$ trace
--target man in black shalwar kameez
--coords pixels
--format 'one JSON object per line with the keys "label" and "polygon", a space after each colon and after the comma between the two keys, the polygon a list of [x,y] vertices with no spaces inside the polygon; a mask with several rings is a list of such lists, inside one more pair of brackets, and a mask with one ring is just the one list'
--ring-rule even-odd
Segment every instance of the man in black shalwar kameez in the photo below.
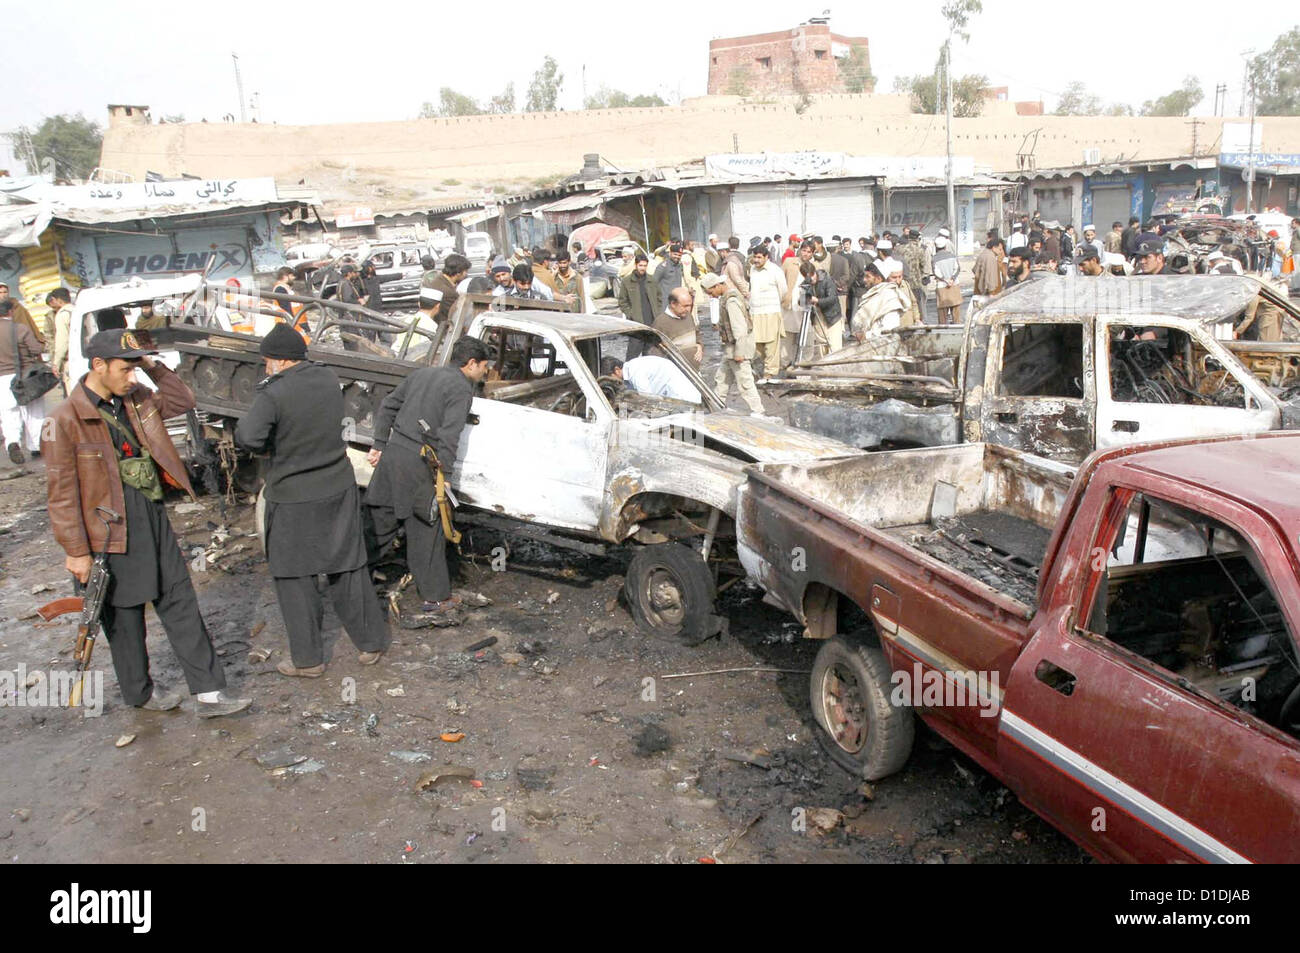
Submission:
{"label": "man in black shalwar kameez", "polygon": [[265,532],[267,557],[286,628],[292,661],[281,661],[277,670],[288,676],[319,677],[326,667],[322,637],[323,596],[327,590],[339,620],[359,651],[361,664],[375,664],[391,642],[389,632],[367,568],[359,496],[344,439],[344,405],[338,377],[326,365],[308,361],[304,339],[287,325],[277,324],[260,345],[268,374],[250,411],[238,422],[236,444],[254,453],[270,453],[265,489]]}

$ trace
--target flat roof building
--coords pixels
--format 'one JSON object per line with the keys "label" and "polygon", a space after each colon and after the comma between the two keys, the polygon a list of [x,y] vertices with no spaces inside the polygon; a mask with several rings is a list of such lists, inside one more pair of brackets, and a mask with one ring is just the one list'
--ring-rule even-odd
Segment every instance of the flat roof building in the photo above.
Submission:
{"label": "flat roof building", "polygon": [[[709,45],[708,94],[713,95],[792,95],[874,91],[874,78],[870,75],[867,38],[842,36],[832,33],[828,21],[814,20],[789,30],[754,35],[713,39]],[[855,63],[852,58],[853,47],[861,47],[859,58]]]}

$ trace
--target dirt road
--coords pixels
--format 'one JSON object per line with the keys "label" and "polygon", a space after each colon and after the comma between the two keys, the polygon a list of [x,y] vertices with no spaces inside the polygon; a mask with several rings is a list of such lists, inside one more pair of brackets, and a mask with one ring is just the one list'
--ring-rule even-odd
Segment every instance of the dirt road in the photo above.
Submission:
{"label": "dirt road", "polygon": [[[327,618],[333,660],[319,680],[285,679],[273,669],[286,650],[281,619],[255,537],[247,503],[223,513],[210,496],[198,507],[170,504],[174,525],[187,546],[228,552],[194,575],[205,616],[234,688],[255,698],[251,712],[225,720],[198,721],[188,700],[179,712],[151,713],[122,706],[104,644],[97,654],[107,696],[99,718],[55,707],[17,707],[14,693],[0,710],[0,855],[14,862],[244,862],[613,861],[617,862],[874,861],[898,862],[1077,861],[1081,854],[970,762],[924,731],[907,770],[870,788],[871,798],[822,754],[813,731],[804,674],[739,673],[669,679],[675,673],[749,667],[807,670],[814,648],[794,641],[794,627],[743,585],[728,590],[722,602],[733,623],[729,639],[690,648],[641,636],[617,600],[623,564],[533,546],[511,550],[503,572],[493,571],[491,552],[502,540],[478,533],[459,584],[492,600],[454,628],[396,629],[393,649],[378,665],[363,668],[331,613]],[[49,534],[41,464],[0,486],[0,671],[66,669],[74,631],[72,618],[48,625],[28,616],[35,606],[70,592],[60,551]],[[156,679],[179,686],[179,668],[151,612],[150,648]],[[474,778],[444,777],[418,791],[419,779],[455,769]],[[497,644],[470,655],[464,648],[493,635]],[[458,743],[439,740],[444,732],[464,733]],[[249,661],[254,649],[270,653],[267,661]]]}

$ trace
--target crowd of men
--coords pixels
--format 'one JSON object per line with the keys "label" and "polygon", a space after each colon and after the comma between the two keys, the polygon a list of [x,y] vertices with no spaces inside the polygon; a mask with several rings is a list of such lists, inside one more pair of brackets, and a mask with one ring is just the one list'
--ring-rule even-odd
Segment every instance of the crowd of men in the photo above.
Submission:
{"label": "crowd of men", "polygon": [[[828,353],[880,331],[922,323],[929,307],[931,287],[938,322],[959,322],[962,300],[958,277],[960,268],[949,230],[941,228],[933,242],[922,242],[919,229],[905,228],[897,236],[891,232],[854,239],[836,235],[828,243],[821,234],[757,236],[744,245],[735,235],[722,242],[712,234],[704,244],[673,239],[650,255],[628,246],[619,272],[618,309],[629,319],[650,325],[678,322],[696,314],[703,302],[718,300],[716,323],[731,357],[723,362],[715,385],[722,396],[734,385],[755,414],[761,409],[749,364],[752,359],[762,375],[774,376],[795,361]],[[693,347],[696,340],[675,325],[672,338],[685,337]]]}

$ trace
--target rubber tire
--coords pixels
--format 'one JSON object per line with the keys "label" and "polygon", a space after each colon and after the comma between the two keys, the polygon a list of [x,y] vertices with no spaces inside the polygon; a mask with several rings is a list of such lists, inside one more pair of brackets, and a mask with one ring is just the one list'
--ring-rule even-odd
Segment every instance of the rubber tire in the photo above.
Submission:
{"label": "rubber tire", "polygon": [[[631,561],[625,577],[624,592],[631,613],[640,628],[648,634],[675,637],[689,642],[693,642],[713,613],[716,595],[712,574],[699,553],[679,543],[661,543],[641,546]],[[659,569],[668,570],[679,581],[684,603],[683,621],[680,625],[670,627],[654,623],[640,599],[642,584],[650,574]]]}
{"label": "rubber tire", "polygon": [[[907,761],[913,745],[915,730],[914,714],[909,706],[897,706],[891,703],[890,667],[881,651],[858,640],[836,636],[825,642],[817,654],[810,677],[810,703],[819,728],[818,737],[830,757],[849,772],[868,781],[878,780],[899,771]],[[826,723],[822,709],[822,680],[830,668],[837,663],[845,665],[854,674],[867,697],[868,721],[867,738],[859,752],[846,751],[833,737]]]}

